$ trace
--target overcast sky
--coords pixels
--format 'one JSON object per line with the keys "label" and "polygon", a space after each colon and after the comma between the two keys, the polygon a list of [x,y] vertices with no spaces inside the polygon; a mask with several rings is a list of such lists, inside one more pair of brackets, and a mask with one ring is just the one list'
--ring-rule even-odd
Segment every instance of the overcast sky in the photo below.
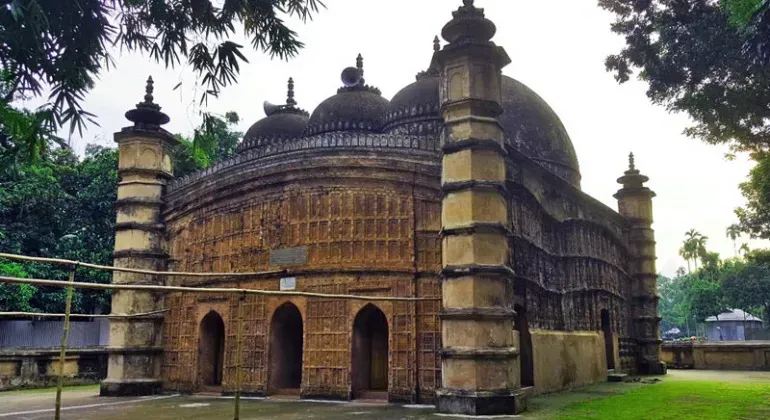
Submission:
{"label": "overcast sky", "polygon": [[[669,276],[686,263],[677,255],[685,231],[693,227],[709,237],[708,248],[728,257],[733,255],[733,243],[725,237],[725,228],[735,221],[733,209],[744,203],[737,186],[744,180],[751,166],[743,155],[731,163],[723,158],[727,148],[711,146],[681,134],[689,122],[686,116],[670,114],[648,102],[643,83],[633,82],[620,86],[604,68],[604,57],[621,49],[623,40],[609,31],[612,16],[599,8],[596,0],[476,0],[499,29],[494,41],[505,48],[513,61],[503,72],[527,85],[541,95],[559,115],[571,137],[579,158],[583,190],[616,210],[616,180],[626,168],[629,150],[636,154],[637,167],[650,178],[649,186],[657,193],[654,206],[659,271]],[[432,41],[462,0],[323,0],[328,6],[307,25],[289,20],[306,46],[296,58],[284,63],[252,50],[246,40],[244,51],[250,62],[242,68],[239,84],[226,90],[208,109],[215,112],[236,111],[243,119],[239,127],[244,132],[250,124],[264,117],[262,102],[285,103],[287,77],[294,77],[299,105],[311,112],[321,101],[337,92],[343,67],[354,65],[357,53],[364,55],[366,83],[379,87],[388,100],[403,87],[414,81],[415,74],[428,66],[432,52]],[[75,147],[82,152],[87,142],[113,146],[111,134],[127,124],[122,114],[142,99],[145,78],[151,73],[156,82],[155,99],[172,118],[166,128],[173,132],[188,133],[200,122],[196,105],[195,78],[185,67],[169,71],[141,56],[116,55],[116,68],[103,75],[85,102],[86,109],[97,113],[101,127],[91,127],[82,139],[74,138]],[[767,247],[766,241],[748,241],[752,247]],[[181,81],[181,88],[171,91]]]}

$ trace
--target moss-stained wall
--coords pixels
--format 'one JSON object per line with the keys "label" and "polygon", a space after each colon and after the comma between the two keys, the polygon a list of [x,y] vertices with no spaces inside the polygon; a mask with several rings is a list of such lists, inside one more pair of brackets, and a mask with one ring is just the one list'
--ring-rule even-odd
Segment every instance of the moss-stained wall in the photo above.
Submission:
{"label": "moss-stained wall", "polygon": [[606,380],[607,373],[604,340],[601,332],[596,331],[572,332],[541,330],[531,330],[532,342],[534,357],[534,394],[541,394],[567,388],[586,385]]}
{"label": "moss-stained wall", "polygon": [[688,368],[718,370],[770,370],[770,341],[756,341],[754,342],[702,342],[690,343],[686,342],[666,343],[662,345],[661,359],[673,368]]}

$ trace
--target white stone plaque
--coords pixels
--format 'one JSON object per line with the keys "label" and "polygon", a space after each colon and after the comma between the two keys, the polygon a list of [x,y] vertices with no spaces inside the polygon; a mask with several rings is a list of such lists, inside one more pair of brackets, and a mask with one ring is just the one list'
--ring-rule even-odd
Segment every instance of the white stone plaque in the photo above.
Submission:
{"label": "white stone plaque", "polygon": [[281,278],[280,281],[280,290],[295,290],[296,288],[296,278],[294,277],[289,277],[285,278]]}

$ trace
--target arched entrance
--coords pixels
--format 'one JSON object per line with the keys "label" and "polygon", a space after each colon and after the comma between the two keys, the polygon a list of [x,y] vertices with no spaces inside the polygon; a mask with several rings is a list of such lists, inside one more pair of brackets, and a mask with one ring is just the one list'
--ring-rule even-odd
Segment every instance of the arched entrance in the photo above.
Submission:
{"label": "arched entrance", "polygon": [[224,323],[220,315],[214,311],[210,311],[202,320],[200,325],[199,346],[199,377],[201,386],[206,387],[221,387],[224,363],[224,352],[225,330]]}
{"label": "arched entrance", "polygon": [[601,309],[601,325],[604,336],[606,357],[607,361],[607,369],[615,369],[614,350],[614,342],[609,311],[606,309]]}
{"label": "arched entrance", "polygon": [[355,317],[353,328],[352,355],[352,376],[353,398],[358,397],[367,391],[388,391],[388,324],[385,314],[374,305],[368,304]]}
{"label": "arched entrance", "polygon": [[516,315],[514,320],[515,328],[519,333],[519,350],[521,386],[526,387],[534,386],[534,360],[532,340],[528,325],[527,313],[525,308],[520,305],[515,305],[514,308]]}
{"label": "arched entrance", "polygon": [[270,342],[269,389],[270,393],[296,393],[300,389],[302,378],[303,341],[303,326],[301,313],[293,303],[286,302],[275,310],[271,323]]}

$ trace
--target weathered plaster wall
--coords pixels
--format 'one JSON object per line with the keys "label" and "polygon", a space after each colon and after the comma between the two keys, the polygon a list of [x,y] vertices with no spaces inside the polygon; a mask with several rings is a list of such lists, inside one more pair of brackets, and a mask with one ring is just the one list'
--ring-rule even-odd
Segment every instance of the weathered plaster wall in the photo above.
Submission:
{"label": "weathered plaster wall", "polygon": [[770,341],[756,341],[754,342],[706,342],[684,343],[664,343],[662,347],[662,360],[673,368],[685,368],[727,370],[770,370]]}
{"label": "weathered plaster wall", "polygon": [[588,331],[571,332],[540,330],[531,330],[534,358],[534,394],[541,394],[556,391],[562,389],[591,384],[606,380],[607,372],[603,337],[600,332]]}
{"label": "weathered plaster wall", "polygon": [[[25,388],[40,388],[56,385],[59,369],[59,349],[3,349],[0,353],[0,391]],[[64,367],[64,385],[90,384],[95,383],[106,377],[108,352],[103,348],[95,348],[81,349],[73,348],[67,350]]]}

